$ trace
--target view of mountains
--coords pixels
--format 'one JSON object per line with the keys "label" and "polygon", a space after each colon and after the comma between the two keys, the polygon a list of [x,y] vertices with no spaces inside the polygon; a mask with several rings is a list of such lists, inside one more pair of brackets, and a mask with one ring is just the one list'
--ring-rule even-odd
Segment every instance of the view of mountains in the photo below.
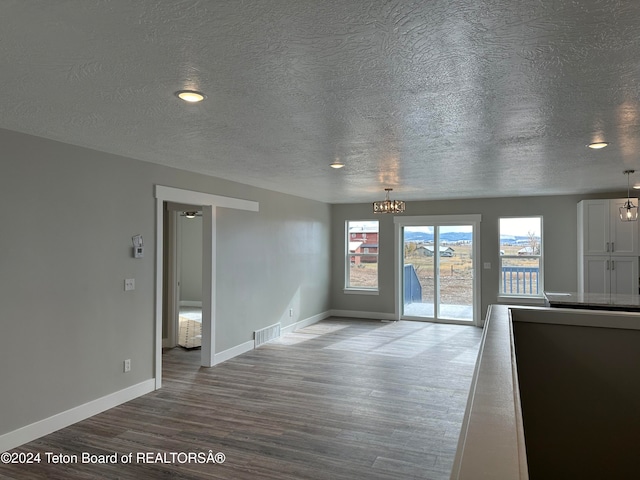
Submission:
{"label": "view of mountains", "polygon": [[[434,233],[421,232],[405,231],[405,242],[433,242],[434,238]],[[470,241],[472,240],[472,232],[448,232],[440,234],[440,240],[449,242]]]}
{"label": "view of mountains", "polygon": [[[460,242],[470,242],[472,239],[472,232],[448,232],[440,234],[440,241],[451,243]],[[405,242],[422,242],[426,243],[433,242],[434,238],[434,233],[405,231]],[[511,236],[503,235],[501,238],[501,244],[508,243],[516,243],[514,244],[528,243],[529,239],[527,235],[519,236]]]}

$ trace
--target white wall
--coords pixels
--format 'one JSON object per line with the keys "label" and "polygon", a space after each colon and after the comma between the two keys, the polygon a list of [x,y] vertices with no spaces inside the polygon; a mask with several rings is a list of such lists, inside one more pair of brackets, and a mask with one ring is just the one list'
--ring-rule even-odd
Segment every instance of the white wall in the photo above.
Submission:
{"label": "white wall", "polygon": [[[217,271],[218,275],[216,352],[250,341],[254,330],[283,319],[285,325],[329,311],[329,249],[330,207],[325,204],[13,132],[0,130],[1,157],[0,184],[0,363],[0,436],[64,411],[151,379],[154,375],[155,211],[154,185],[158,184],[260,202],[260,212],[248,212],[219,208],[217,214]],[[145,240],[145,258],[131,258],[131,235],[142,234]],[[124,292],[124,278],[136,278],[136,291]],[[130,357],[133,371],[123,374],[122,361]],[[282,315],[295,307],[295,317]]]}

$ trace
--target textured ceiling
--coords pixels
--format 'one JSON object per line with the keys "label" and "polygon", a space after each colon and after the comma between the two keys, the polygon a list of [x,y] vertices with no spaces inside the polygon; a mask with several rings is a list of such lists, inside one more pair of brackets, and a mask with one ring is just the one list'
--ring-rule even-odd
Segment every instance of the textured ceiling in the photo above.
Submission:
{"label": "textured ceiling", "polygon": [[[0,1],[0,50],[1,56],[0,127],[332,203],[370,201],[383,198],[385,186],[395,188],[392,197],[407,200],[583,193],[626,189],[625,169],[634,167],[640,180],[640,3],[634,0],[435,0],[431,1],[285,0],[208,1],[6,0]],[[186,87],[203,91],[208,97],[201,105],[184,104],[173,93]],[[609,140],[613,145],[598,152],[584,147],[595,140]],[[347,165],[340,171],[328,167],[337,157]]]}

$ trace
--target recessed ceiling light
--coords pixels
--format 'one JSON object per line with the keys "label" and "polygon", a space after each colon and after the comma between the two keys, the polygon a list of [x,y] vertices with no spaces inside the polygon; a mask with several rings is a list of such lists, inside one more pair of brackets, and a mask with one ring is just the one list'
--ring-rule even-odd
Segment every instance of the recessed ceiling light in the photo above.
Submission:
{"label": "recessed ceiling light", "polygon": [[594,142],[589,144],[586,146],[592,149],[601,149],[606,147],[611,143],[607,142]]}
{"label": "recessed ceiling light", "polygon": [[338,160],[336,160],[330,164],[330,167],[335,169],[339,169],[344,167],[346,165]]}
{"label": "recessed ceiling light", "polygon": [[182,90],[175,93],[177,97],[187,102],[194,103],[200,102],[205,99],[205,95],[203,93],[193,90]]}

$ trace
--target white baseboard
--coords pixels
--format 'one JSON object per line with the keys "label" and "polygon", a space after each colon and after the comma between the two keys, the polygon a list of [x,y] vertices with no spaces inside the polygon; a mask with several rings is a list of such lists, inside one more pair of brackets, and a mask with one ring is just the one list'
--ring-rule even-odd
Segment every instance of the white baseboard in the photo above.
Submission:
{"label": "white baseboard", "polygon": [[155,390],[155,379],[150,379],[143,382],[105,396],[39,421],[0,436],[0,452],[4,452],[44,436],[119,405],[151,392]]}
{"label": "white baseboard", "polygon": [[[7,451],[88,418],[97,414],[151,392],[155,391],[155,379],[150,379],[140,383],[97,399],[26,426],[0,436],[0,452]],[[341,317],[374,319],[381,320],[395,320],[395,314],[390,314],[345,310],[329,310],[294,323],[282,329],[282,333],[291,333],[297,330],[311,325],[332,316]],[[214,365],[225,361],[247,352],[255,348],[253,339],[214,355]],[[163,339],[163,343],[168,339]]]}
{"label": "white baseboard", "polygon": [[[243,343],[214,355],[214,365],[224,362],[242,354],[252,350],[255,348],[255,344],[253,340]],[[300,328],[303,328],[318,322],[330,316],[330,312],[327,311],[299,321],[281,329],[281,334],[291,333]]]}
{"label": "white baseboard", "polygon": [[236,346],[221,352],[214,355],[214,365],[216,365],[223,362],[242,354],[254,349],[254,342],[252,339],[251,341],[245,342]]}
{"label": "white baseboard", "polygon": [[397,320],[396,314],[392,313],[366,312],[362,311],[344,310],[330,310],[331,316],[339,317],[358,318],[376,320],[388,320],[393,321]]}
{"label": "white baseboard", "polygon": [[327,318],[332,314],[328,311],[326,311],[299,321],[287,326],[282,328],[281,331],[282,334],[295,332],[297,330],[309,326]]}

